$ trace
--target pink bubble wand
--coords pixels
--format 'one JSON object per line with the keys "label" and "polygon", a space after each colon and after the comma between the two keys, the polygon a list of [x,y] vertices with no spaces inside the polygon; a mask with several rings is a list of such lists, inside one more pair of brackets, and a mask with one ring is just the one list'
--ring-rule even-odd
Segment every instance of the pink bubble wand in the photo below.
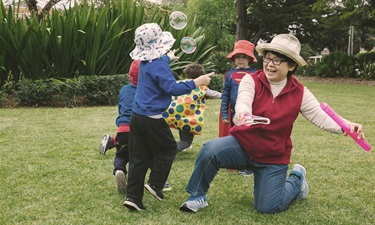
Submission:
{"label": "pink bubble wand", "polygon": [[350,132],[350,126],[326,103],[323,102],[319,104],[323,111],[325,111],[342,129],[342,130],[346,132],[353,140],[357,142],[357,144],[361,147],[366,151],[370,151],[371,147],[369,143],[364,140],[363,138],[359,139],[358,140],[357,133],[353,132]]}

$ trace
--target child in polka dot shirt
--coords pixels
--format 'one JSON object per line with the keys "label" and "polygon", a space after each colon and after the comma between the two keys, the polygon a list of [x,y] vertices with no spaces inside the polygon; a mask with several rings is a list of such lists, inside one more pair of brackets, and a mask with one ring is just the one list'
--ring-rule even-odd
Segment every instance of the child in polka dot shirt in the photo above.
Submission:
{"label": "child in polka dot shirt", "polygon": [[[199,86],[188,94],[177,96],[173,96],[170,106],[163,115],[170,127],[178,129],[179,133],[180,141],[177,142],[177,153],[184,151],[192,149],[192,143],[195,135],[201,135],[204,124],[203,115],[205,108],[205,98],[208,97],[209,98],[220,99],[222,95],[221,93],[210,89],[206,86]],[[205,73],[203,66],[197,63],[191,63],[184,69],[184,73],[188,79],[194,79]]]}

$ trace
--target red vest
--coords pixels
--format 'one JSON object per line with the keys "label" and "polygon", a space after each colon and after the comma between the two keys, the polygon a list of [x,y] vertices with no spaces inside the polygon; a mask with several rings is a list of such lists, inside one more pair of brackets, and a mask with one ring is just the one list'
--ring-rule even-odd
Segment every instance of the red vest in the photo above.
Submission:
{"label": "red vest", "polygon": [[255,94],[252,109],[252,114],[258,116],[269,118],[271,122],[267,125],[239,126],[233,126],[231,129],[231,135],[237,138],[239,142],[251,159],[257,162],[269,164],[289,164],[291,155],[292,147],[291,135],[294,122],[298,116],[302,102],[304,90],[304,86],[300,83],[292,76],[288,80],[286,85],[277,97],[274,100],[270,85],[265,76],[264,72],[261,70],[252,75],[255,85]]}

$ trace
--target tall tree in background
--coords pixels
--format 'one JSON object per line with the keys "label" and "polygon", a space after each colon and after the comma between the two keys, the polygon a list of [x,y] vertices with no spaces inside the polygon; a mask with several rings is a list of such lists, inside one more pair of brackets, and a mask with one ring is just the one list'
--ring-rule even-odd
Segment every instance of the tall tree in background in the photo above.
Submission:
{"label": "tall tree in background", "polygon": [[247,10],[246,3],[245,5],[246,0],[236,0],[235,4],[236,6],[237,16],[236,35],[236,41],[241,40],[245,40],[248,38],[247,35],[248,28],[247,17]]}
{"label": "tall tree in background", "polygon": [[[244,6],[247,10],[247,19],[248,25],[247,34],[247,39],[256,44],[261,39],[268,40],[272,39],[275,34],[284,33],[289,33],[291,32],[303,40],[303,35],[308,35],[312,22],[311,7],[317,0],[290,0],[286,1],[282,0],[257,0],[253,1],[247,0],[242,0],[245,4]],[[241,1],[237,1],[238,5]],[[239,9],[242,7],[236,7]]]}

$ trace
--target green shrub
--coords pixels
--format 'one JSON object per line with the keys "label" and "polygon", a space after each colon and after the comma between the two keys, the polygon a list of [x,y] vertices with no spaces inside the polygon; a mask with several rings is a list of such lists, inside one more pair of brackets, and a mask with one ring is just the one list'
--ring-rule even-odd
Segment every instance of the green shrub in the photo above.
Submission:
{"label": "green shrub", "polygon": [[[0,91],[0,107],[3,107],[6,100],[7,94],[15,94],[18,102],[22,106],[29,106],[36,107],[40,106],[59,107],[95,106],[118,105],[118,95],[121,88],[130,82],[128,75],[108,75],[106,76],[83,76],[76,78],[69,78],[61,80],[57,79],[49,79],[32,81],[28,79],[21,79],[15,89],[10,90],[10,89]],[[222,92],[223,82],[223,74],[218,74],[213,76],[210,85],[209,84],[210,89]]]}
{"label": "green shrub", "polygon": [[28,79],[23,79],[18,82],[16,94],[18,98],[18,102],[19,102],[24,106],[54,106],[55,102],[55,96],[59,93],[59,89],[58,85],[51,80],[50,79],[46,80],[38,80],[32,81]]}
{"label": "green shrub", "polygon": [[369,63],[365,63],[359,64],[358,75],[362,78],[370,80],[371,79],[375,79],[375,62],[367,62]]}
{"label": "green shrub", "polygon": [[0,91],[0,107],[4,107],[6,100],[6,95],[5,91],[1,90]]}
{"label": "green shrub", "polygon": [[367,52],[358,54],[358,63],[360,64],[367,63],[365,64],[370,63],[375,63],[375,51],[371,51],[373,52]]}
{"label": "green shrub", "polygon": [[214,71],[217,73],[224,73],[232,68],[232,61],[227,58],[227,56],[228,54],[224,52],[215,52],[210,56],[209,60],[213,65]]}
{"label": "green shrub", "polygon": [[12,91],[16,94],[17,100],[21,106],[35,106],[70,107],[85,106],[108,105],[117,105],[119,92],[122,86],[129,83],[129,79],[127,75],[115,75],[111,76],[107,75],[108,76],[83,76],[76,78],[70,78],[62,80],[54,79],[39,80],[33,81],[27,79],[23,79],[18,83],[17,88]]}
{"label": "green shrub", "polygon": [[357,75],[355,68],[356,64],[357,61],[355,56],[349,56],[344,53],[340,52],[333,52],[323,58],[322,62],[315,64],[315,73],[317,76],[326,77],[356,77]]}
{"label": "green shrub", "polygon": [[129,78],[125,75],[115,75],[111,76],[83,76],[79,77],[79,81],[83,87],[85,99],[87,100],[87,105],[91,106],[104,105],[117,105],[119,92],[122,86],[129,83]]}
{"label": "green shrub", "polygon": [[299,67],[297,73],[298,75],[307,76],[334,77],[355,78],[371,79],[375,79],[375,52],[362,53],[357,56],[347,56],[346,53],[334,52],[324,57],[322,61],[316,64],[310,64],[305,67]]}
{"label": "green shrub", "polygon": [[212,90],[218,91],[221,92],[223,91],[224,78],[223,74],[216,74],[218,75],[211,76],[211,81],[208,87]]}

